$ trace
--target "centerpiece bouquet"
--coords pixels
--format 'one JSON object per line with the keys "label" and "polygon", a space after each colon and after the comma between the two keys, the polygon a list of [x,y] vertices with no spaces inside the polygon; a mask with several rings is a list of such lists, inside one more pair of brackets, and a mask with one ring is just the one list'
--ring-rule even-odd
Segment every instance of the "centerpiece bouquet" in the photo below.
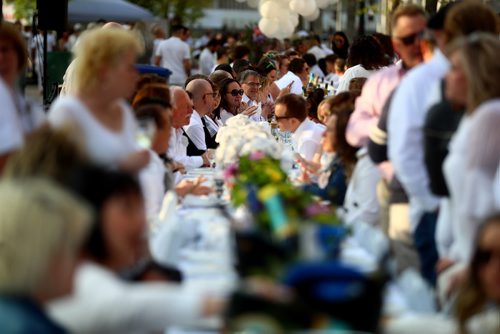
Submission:
{"label": "centerpiece bouquet", "polygon": [[[307,225],[339,225],[333,208],[318,201],[310,194],[292,183],[288,177],[288,173],[293,167],[293,152],[274,138],[268,123],[258,123],[250,121],[246,116],[238,115],[228,120],[226,126],[220,129],[216,139],[219,143],[216,155],[217,164],[224,167],[224,179],[229,186],[232,204],[236,207],[245,206],[253,217],[255,230],[279,242],[289,242],[295,240],[295,250],[298,251],[297,240],[302,231],[308,229]],[[330,247],[334,244],[338,246],[341,240],[345,235],[345,229],[335,229],[338,233],[334,235],[331,228],[327,238],[319,236],[315,239],[325,242],[320,247]],[[324,228],[319,234],[325,234]]]}

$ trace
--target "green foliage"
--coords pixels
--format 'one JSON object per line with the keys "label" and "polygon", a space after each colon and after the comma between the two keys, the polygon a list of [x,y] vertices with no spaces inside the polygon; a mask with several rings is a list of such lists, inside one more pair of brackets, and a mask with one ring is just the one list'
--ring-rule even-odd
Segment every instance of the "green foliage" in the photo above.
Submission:
{"label": "green foliage", "polygon": [[14,13],[16,18],[19,19],[26,19],[31,22],[31,18],[32,18],[36,8],[36,0],[5,0],[5,3],[10,4],[14,4]]}
{"label": "green foliage", "polygon": [[[247,205],[256,219],[258,226],[265,231],[288,235],[296,233],[301,223],[306,222],[324,223],[329,224],[338,223],[334,211],[329,208],[318,203],[312,195],[291,183],[286,173],[281,169],[280,161],[258,152],[251,155],[241,157],[237,166],[230,166],[227,174],[232,180],[231,200],[235,206]],[[283,204],[283,208],[287,221],[287,225],[283,231],[273,231],[270,213],[264,204],[266,200],[277,195]]]}
{"label": "green foliage", "polygon": [[158,16],[163,18],[167,18],[171,12],[175,18],[179,19],[181,23],[188,24],[193,24],[204,15],[203,9],[208,7],[213,2],[210,0],[157,0],[153,1],[149,0],[128,0],[134,3],[148,9]]}

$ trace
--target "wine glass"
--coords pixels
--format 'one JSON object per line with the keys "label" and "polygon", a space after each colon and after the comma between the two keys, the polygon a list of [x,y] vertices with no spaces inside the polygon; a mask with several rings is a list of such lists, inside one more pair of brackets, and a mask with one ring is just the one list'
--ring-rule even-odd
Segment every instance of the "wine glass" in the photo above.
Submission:
{"label": "wine glass", "polygon": [[144,149],[150,149],[152,142],[152,140],[155,134],[156,128],[154,120],[150,119],[139,119],[137,122],[137,126],[135,132],[135,138],[137,143],[140,147]]}
{"label": "wine glass", "polygon": [[214,168],[216,167],[215,154],[215,150],[213,149],[208,149],[207,152],[207,157],[209,161],[210,167],[210,168]]}

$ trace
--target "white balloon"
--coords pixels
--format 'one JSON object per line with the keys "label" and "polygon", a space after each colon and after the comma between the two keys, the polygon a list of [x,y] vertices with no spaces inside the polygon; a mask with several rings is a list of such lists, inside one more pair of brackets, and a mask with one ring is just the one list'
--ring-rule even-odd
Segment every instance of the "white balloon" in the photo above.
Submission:
{"label": "white balloon", "polygon": [[300,14],[303,16],[308,17],[306,16],[311,16],[317,8],[316,3],[314,0],[303,0],[303,6],[302,10]]}
{"label": "white balloon", "polygon": [[312,15],[306,16],[304,18],[309,21],[314,21],[319,18],[320,14],[320,12],[319,8],[316,8]]}
{"label": "white balloon", "polygon": [[275,34],[279,27],[279,21],[275,19],[263,18],[262,17],[258,24],[260,31],[266,35],[266,36],[271,37]]}
{"label": "white balloon", "polygon": [[291,0],[289,4],[289,7],[291,11],[297,14],[301,14],[302,10],[303,12],[304,4],[305,0]]}
{"label": "white balloon", "polygon": [[289,19],[292,24],[294,28],[298,26],[299,22],[299,18],[297,14],[293,13],[290,13],[289,15]]}
{"label": "white balloon", "polygon": [[260,5],[259,11],[262,17],[270,18],[277,17],[281,18],[282,17],[288,16],[288,11],[283,11],[278,3],[274,1],[266,1]]}
{"label": "white balloon", "polygon": [[317,7],[321,9],[323,9],[327,7],[331,4],[331,1],[329,0],[316,0]]}

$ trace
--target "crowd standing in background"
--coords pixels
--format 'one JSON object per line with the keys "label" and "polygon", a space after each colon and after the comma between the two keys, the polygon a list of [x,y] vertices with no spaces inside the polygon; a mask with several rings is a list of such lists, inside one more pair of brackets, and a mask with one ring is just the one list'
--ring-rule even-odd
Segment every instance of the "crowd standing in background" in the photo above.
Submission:
{"label": "crowd standing in background", "polygon": [[[500,333],[500,155],[500,47],[498,14],[480,1],[466,0],[447,4],[431,17],[418,5],[400,5],[392,15],[390,36],[378,33],[349,38],[339,30],[326,39],[314,34],[291,40],[270,40],[255,29],[249,41],[241,34],[208,32],[196,41],[188,28],[178,24],[169,28],[169,37],[162,25],[139,23],[128,27],[114,22],[85,29],[79,24],[58,37],[49,33],[49,50],[73,51],[73,60],[66,72],[62,95],[53,102],[47,113],[23,95],[23,78],[29,69],[38,79],[37,86],[41,90],[41,34],[3,21],[0,26],[0,176],[0,246],[0,320],[0,332],[11,332],[14,327],[37,333],[159,331],[171,325],[193,325],[204,317],[223,314],[227,300],[219,294],[196,291],[169,279],[168,270],[147,249],[163,206],[191,194],[206,195],[214,190],[203,183],[205,179],[183,180],[183,173],[213,165],[218,133],[234,116],[243,115],[253,122],[268,124],[278,139],[294,151],[299,188],[330,202],[346,225],[368,224],[386,234],[398,273],[413,267],[434,291],[441,317],[418,323],[420,330],[430,330],[436,322],[445,333]],[[168,80],[157,74],[139,74],[137,64],[155,65],[171,72]],[[147,262],[148,266],[131,280],[130,271]],[[32,259],[26,256],[26,244],[35,255]],[[396,333],[412,333],[396,326]]]}

